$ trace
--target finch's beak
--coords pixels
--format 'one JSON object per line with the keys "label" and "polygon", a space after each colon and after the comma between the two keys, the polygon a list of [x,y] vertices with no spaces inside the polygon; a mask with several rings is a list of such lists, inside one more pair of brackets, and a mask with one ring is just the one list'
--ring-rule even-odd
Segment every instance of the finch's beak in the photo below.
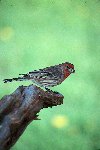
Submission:
{"label": "finch's beak", "polygon": [[72,73],[76,73],[75,72],[74,68]]}
{"label": "finch's beak", "polygon": [[75,70],[72,68],[70,68],[69,71],[71,73],[75,73]]}

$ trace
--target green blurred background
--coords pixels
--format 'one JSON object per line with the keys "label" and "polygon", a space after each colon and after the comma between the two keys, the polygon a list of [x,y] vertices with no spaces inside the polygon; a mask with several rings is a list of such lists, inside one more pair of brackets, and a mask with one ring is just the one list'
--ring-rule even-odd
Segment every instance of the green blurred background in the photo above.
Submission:
{"label": "green blurred background", "polygon": [[28,85],[33,83],[29,82],[16,82],[5,84],[1,81],[5,78],[17,77],[19,73],[26,73],[35,69],[43,68],[49,66],[61,63],[67,61],[73,63],[75,66],[76,73],[71,75],[65,82],[58,86],[51,89],[58,91],[64,95],[64,104],[60,106],[42,110],[39,114],[40,121],[33,121],[27,128],[16,144],[13,146],[12,150],[53,150],[51,149],[58,150],[96,150],[100,149],[100,1],[98,0],[16,0],[0,0],[0,97],[12,93],[18,86],[22,85]]}

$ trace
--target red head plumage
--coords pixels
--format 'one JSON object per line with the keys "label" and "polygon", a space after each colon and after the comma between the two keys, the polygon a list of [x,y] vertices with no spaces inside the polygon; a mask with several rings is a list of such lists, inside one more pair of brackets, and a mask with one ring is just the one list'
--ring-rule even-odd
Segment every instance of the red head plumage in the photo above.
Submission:
{"label": "red head plumage", "polygon": [[74,66],[74,65],[68,62],[66,62],[62,64],[63,66],[64,75],[64,79],[66,79],[71,73],[75,73]]}

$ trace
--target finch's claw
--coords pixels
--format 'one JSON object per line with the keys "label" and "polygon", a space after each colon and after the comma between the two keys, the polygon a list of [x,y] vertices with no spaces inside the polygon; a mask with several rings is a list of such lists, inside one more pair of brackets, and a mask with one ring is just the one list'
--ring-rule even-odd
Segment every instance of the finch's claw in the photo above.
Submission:
{"label": "finch's claw", "polygon": [[45,89],[49,92],[54,92],[52,90],[45,87]]}
{"label": "finch's claw", "polygon": [[46,90],[50,92],[51,90],[46,87],[45,88]]}

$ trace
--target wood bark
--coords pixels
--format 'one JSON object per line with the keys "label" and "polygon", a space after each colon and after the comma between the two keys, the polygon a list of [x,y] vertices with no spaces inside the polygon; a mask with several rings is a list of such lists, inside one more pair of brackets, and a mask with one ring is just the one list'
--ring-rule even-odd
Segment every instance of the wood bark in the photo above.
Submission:
{"label": "wood bark", "polygon": [[24,131],[31,121],[38,120],[38,113],[39,113],[41,109],[55,106],[60,105],[63,103],[63,98],[64,98],[62,94],[53,92],[51,91],[45,91],[38,87],[33,85],[29,85],[31,86],[21,86],[16,89],[15,92],[9,95],[3,97],[0,101],[0,150],[9,150],[16,142]]}

